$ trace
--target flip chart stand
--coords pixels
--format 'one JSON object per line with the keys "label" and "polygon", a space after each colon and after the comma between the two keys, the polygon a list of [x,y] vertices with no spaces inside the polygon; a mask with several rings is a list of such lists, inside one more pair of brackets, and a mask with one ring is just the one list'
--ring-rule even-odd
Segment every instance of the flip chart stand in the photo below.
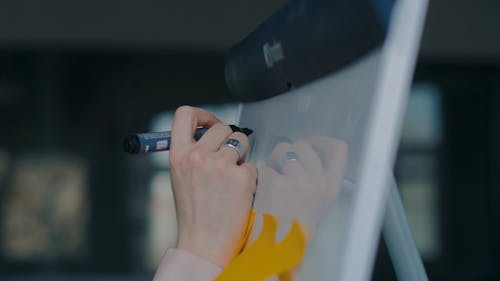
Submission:
{"label": "flip chart stand", "polygon": [[429,281],[420,255],[417,248],[406,217],[397,186],[396,182],[392,174],[387,181],[390,187],[384,219],[383,226],[383,236],[389,252],[398,281]]}

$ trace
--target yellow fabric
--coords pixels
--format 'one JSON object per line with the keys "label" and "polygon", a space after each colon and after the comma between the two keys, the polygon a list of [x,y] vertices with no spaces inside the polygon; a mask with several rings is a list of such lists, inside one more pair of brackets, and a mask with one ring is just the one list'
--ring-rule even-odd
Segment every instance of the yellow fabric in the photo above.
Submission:
{"label": "yellow fabric", "polygon": [[293,281],[292,277],[291,272],[287,271],[289,272],[282,273],[284,274],[279,275],[279,280],[282,281]]}
{"label": "yellow fabric", "polygon": [[278,226],[277,218],[269,214],[263,214],[263,225],[261,233],[257,239],[252,243],[238,256],[230,262],[228,266],[215,280],[218,281],[232,281],[236,280],[245,281],[261,281],[273,276],[279,275],[283,281],[291,281],[291,276],[288,272],[295,267],[299,265],[304,255],[307,242],[305,232],[302,226],[295,220],[292,222],[290,230],[282,241],[275,243],[275,238]]}

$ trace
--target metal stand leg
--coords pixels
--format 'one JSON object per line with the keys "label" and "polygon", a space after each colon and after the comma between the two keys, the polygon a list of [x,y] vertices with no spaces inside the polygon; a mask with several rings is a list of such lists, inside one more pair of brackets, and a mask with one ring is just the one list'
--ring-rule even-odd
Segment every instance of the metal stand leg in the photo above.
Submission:
{"label": "metal stand leg", "polygon": [[383,226],[383,234],[397,277],[399,281],[427,281],[428,279],[423,263],[410,230],[395,180],[392,174],[389,179],[390,191]]}

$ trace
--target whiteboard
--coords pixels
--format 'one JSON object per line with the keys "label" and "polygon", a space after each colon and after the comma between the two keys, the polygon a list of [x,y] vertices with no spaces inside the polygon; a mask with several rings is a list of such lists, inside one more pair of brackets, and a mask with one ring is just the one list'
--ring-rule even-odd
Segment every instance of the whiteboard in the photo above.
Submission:
{"label": "whiteboard", "polygon": [[[240,126],[254,129],[249,160],[257,164],[259,171],[259,179],[253,207],[258,214],[271,213],[279,219],[277,241],[287,233],[292,219],[297,219],[306,227],[310,240],[304,260],[294,274],[298,280],[366,280],[370,278],[389,186],[386,185],[386,176],[390,173],[397,145],[401,122],[412,76],[427,5],[427,0],[398,0],[393,10],[386,39],[381,47],[370,52],[344,68],[318,80],[284,94],[265,100],[241,105],[239,121]],[[262,222],[257,215],[252,234],[252,240],[259,234]]]}

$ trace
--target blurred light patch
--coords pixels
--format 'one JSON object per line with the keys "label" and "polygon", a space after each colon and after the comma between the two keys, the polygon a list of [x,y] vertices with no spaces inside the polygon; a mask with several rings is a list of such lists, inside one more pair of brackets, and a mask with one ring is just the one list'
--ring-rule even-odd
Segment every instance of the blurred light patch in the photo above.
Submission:
{"label": "blurred light patch", "polygon": [[433,145],[439,143],[442,137],[441,108],[441,103],[439,91],[433,84],[418,84],[413,87],[406,112],[401,141],[406,144],[429,145]]}
{"label": "blurred light patch", "polygon": [[407,213],[411,225],[411,229],[413,233],[419,250],[424,259],[431,260],[437,257],[440,251],[439,232],[439,226],[437,214],[438,212],[437,205],[438,191],[436,186],[429,182],[422,181],[422,182],[415,181],[413,182],[407,182],[401,185],[401,196],[407,210],[412,210]]}
{"label": "blurred light patch", "polygon": [[40,155],[22,157],[13,162],[11,177],[3,194],[1,210],[2,238],[2,256],[11,261],[29,261],[56,262],[62,260],[79,260],[85,256],[88,205],[87,188],[87,172],[85,164],[81,159],[70,156],[49,156]]}
{"label": "blurred light patch", "polygon": [[6,150],[4,150],[0,149],[0,190],[2,190],[9,166],[9,156]]}
{"label": "blurred light patch", "polygon": [[420,253],[425,260],[431,260],[437,258],[440,252],[439,202],[439,190],[437,178],[437,160],[431,155],[414,154],[401,156],[399,163],[400,179],[398,184],[400,189],[402,199],[413,235]]}
{"label": "blurred light patch", "polygon": [[[238,121],[238,116],[239,104],[223,104],[221,105],[211,105],[199,106],[202,108],[212,113],[223,122],[227,124],[236,124]],[[167,111],[157,115],[152,121],[151,124],[151,131],[155,132],[162,131],[171,130],[174,115],[174,111]],[[151,156],[154,163],[160,167],[165,168],[169,168],[168,152],[164,152],[160,153],[153,153]]]}
{"label": "blurred light patch", "polygon": [[418,248],[424,260],[433,260],[439,256],[441,249],[439,218],[439,166],[442,134],[442,116],[441,95],[438,89],[432,84],[417,84],[413,88],[410,96],[404,123],[396,170],[397,177],[403,203]]}
{"label": "blurred light patch", "polygon": [[151,182],[151,193],[149,209],[149,222],[147,238],[148,245],[147,262],[149,268],[153,269],[157,267],[159,261],[164,254],[167,248],[175,246],[177,239],[177,226],[175,206],[170,180],[170,173],[165,171],[156,173]]}

